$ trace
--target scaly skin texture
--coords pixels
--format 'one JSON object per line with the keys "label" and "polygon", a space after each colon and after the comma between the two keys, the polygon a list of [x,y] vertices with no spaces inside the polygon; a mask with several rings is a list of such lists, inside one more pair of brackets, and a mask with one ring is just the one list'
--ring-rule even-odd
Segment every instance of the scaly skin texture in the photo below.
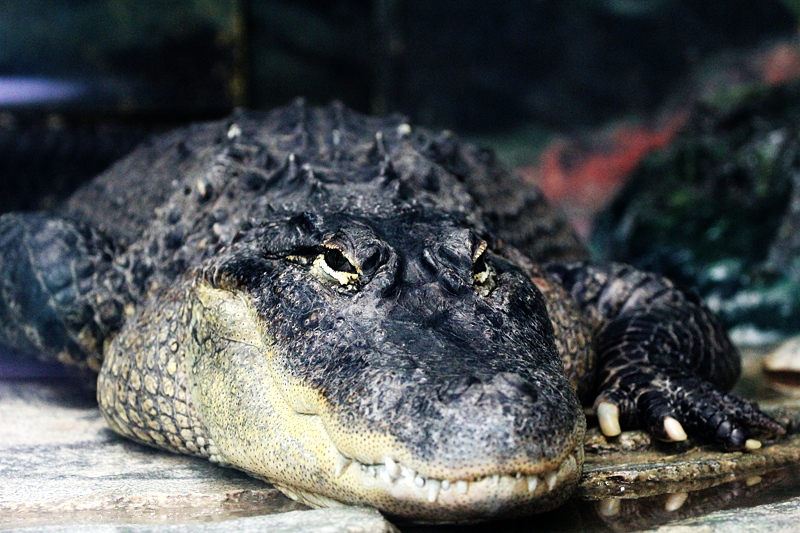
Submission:
{"label": "scaly skin texture", "polygon": [[585,256],[573,234],[534,191],[498,165],[490,153],[460,142],[451,135],[412,128],[399,117],[369,119],[341,107],[310,108],[298,103],[266,114],[239,112],[224,121],[193,126],[152,140],[79,192],[54,215],[11,214],[0,218],[0,332],[5,342],[94,370],[102,360],[97,386],[100,409],[114,430],[142,443],[236,467],[271,482],[291,496],[314,505],[365,504],[414,521],[467,522],[548,510],[565,501],[579,479],[585,423],[581,402],[613,405],[625,425],[642,425],[663,439],[676,438],[675,423],[731,449],[745,447],[753,430],[779,434],[783,429],[748,403],[723,393],[738,377],[738,357],[714,318],[698,300],[658,278],[620,266],[562,262]]}

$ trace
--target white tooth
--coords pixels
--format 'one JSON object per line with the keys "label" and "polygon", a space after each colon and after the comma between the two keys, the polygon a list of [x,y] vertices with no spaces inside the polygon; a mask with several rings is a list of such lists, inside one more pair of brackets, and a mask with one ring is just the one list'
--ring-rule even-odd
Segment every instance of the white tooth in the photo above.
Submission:
{"label": "white tooth", "polygon": [[377,468],[371,467],[373,468],[369,468],[371,475],[373,478],[377,477],[378,471],[377,473]]}
{"label": "white tooth", "polygon": [[458,492],[462,494],[466,494],[468,490],[468,482],[464,480],[458,480],[456,483],[456,488]]}
{"label": "white tooth", "polygon": [[351,460],[341,454],[338,454],[337,463],[335,469],[335,476],[340,477],[346,469],[352,462]]}
{"label": "white tooth", "polygon": [[666,417],[664,420],[664,430],[667,435],[671,441],[683,441],[687,439],[687,435],[679,421],[674,418],[670,417]]}
{"label": "white tooth", "polygon": [[515,475],[515,479],[520,480],[522,476],[521,472],[517,472]]}
{"label": "white tooth", "polygon": [[413,481],[413,480],[416,476],[416,472],[404,466],[401,466],[401,473],[402,477],[408,478]]}
{"label": "white tooth", "polygon": [[559,472],[563,474],[564,478],[570,475],[577,469],[577,464],[575,459],[571,454],[565,460],[560,467]]}
{"label": "white tooth", "polygon": [[426,481],[424,477],[418,474],[414,479],[415,486],[422,487],[424,486]]}
{"label": "white tooth", "polygon": [[537,476],[531,475],[533,476],[527,476],[527,484],[528,492],[532,492],[535,491],[535,490],[538,485],[539,480]]}
{"label": "white tooth", "polygon": [[493,483],[496,485],[499,484],[500,479],[500,475],[498,474],[493,474],[491,478]]}
{"label": "white tooth", "polygon": [[619,420],[619,410],[617,406],[609,402],[604,401],[599,404],[597,408],[597,415],[600,427],[603,434],[608,437],[618,436],[621,432]]}
{"label": "white tooth", "polygon": [[449,489],[451,484],[449,480],[444,480],[441,482],[441,486],[442,490],[446,490],[445,491]]}
{"label": "white tooth", "polygon": [[439,481],[435,480],[427,480],[428,493],[427,498],[430,503],[434,503],[437,499],[439,494],[441,485]]}
{"label": "white tooth", "polygon": [[553,471],[552,471],[545,474],[545,481],[548,487],[548,490],[552,490],[556,484],[557,480],[557,472]]}
{"label": "white tooth", "polygon": [[684,492],[679,492],[670,494],[665,504],[664,509],[669,512],[674,512],[680,509],[688,498],[688,494]]}
{"label": "white tooth", "polygon": [[394,460],[387,456],[384,459],[385,466],[387,474],[393,479],[396,479],[400,477],[400,468]]}

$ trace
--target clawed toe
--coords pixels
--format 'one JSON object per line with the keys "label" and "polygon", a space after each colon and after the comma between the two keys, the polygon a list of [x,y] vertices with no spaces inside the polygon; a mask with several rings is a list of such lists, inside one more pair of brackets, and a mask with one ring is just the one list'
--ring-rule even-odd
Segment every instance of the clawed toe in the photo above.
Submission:
{"label": "clawed toe", "polygon": [[778,436],[785,433],[785,428],[759,410],[756,405],[729,394],[724,394],[708,383],[690,378],[678,381],[674,379],[666,381],[648,380],[637,388],[605,390],[595,404],[600,430],[607,437],[617,437],[623,428],[639,427],[647,430],[656,438],[665,442],[679,442],[687,440],[690,434],[712,442],[728,451],[746,450],[751,451],[759,449],[762,445],[761,441],[753,437],[753,433]]}
{"label": "clawed toe", "polygon": [[663,427],[664,433],[669,437],[670,441],[679,442],[687,439],[687,435],[681,423],[676,418],[671,417],[664,418]]}
{"label": "clawed toe", "polygon": [[613,403],[606,401],[601,401],[597,406],[596,411],[601,431],[606,437],[613,437],[618,436],[621,432],[619,417],[619,408]]}

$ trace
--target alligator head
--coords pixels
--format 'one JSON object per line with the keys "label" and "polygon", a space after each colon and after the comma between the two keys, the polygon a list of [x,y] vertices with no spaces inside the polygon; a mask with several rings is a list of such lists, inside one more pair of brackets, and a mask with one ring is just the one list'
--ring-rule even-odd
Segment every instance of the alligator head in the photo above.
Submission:
{"label": "alligator head", "polygon": [[458,216],[406,209],[393,216],[367,218],[342,214],[278,216],[245,236],[207,264],[192,287],[190,340],[185,359],[191,394],[201,420],[218,449],[217,459],[272,482],[292,497],[319,507],[341,502],[372,506],[394,515],[430,522],[463,522],[546,510],[560,504],[576,485],[582,464],[583,412],[561,366],[543,296],[525,274]]}
{"label": "alligator head", "polygon": [[[583,410],[560,362],[542,293],[494,233],[475,188],[494,187],[504,179],[503,195],[517,210],[534,209],[512,179],[484,152],[458,143],[449,135],[414,130],[400,118],[370,119],[334,106],[307,109],[301,103],[264,115],[240,113],[227,122],[211,123],[168,138],[170,149],[155,145],[135,164],[168,169],[175,191],[155,213],[156,220],[121,259],[133,281],[148,274],[146,296],[106,351],[98,385],[99,404],[112,429],[141,442],[226,463],[273,483],[291,496],[313,505],[355,504],[372,506],[394,515],[427,522],[465,522],[546,510],[561,504],[577,483],[582,465]],[[174,173],[174,161],[186,160],[186,137],[200,147],[190,165]]]}

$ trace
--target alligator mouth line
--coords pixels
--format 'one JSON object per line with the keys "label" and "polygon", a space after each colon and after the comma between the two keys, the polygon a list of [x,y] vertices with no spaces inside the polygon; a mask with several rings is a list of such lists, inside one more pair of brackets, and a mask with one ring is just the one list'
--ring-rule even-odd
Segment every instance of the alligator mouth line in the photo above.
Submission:
{"label": "alligator mouth line", "polygon": [[[334,443],[323,422],[321,428],[330,444],[332,465],[328,467],[333,483],[342,478],[349,478],[359,486],[363,503],[368,503],[374,498],[385,501],[386,496],[397,503],[388,505],[400,509],[412,502],[416,505],[427,507],[430,513],[437,509],[443,510],[467,509],[474,504],[501,504],[505,502],[548,501],[555,500],[579,480],[584,451],[582,444],[564,455],[560,462],[548,467],[534,464],[522,470],[469,477],[438,478],[424,475],[388,455],[383,456],[382,462],[367,462],[343,454]],[[268,479],[272,483],[290,497],[315,507],[328,507],[342,504],[326,496],[307,489]],[[322,418],[318,412],[310,407],[300,410],[295,407],[289,407],[297,416]],[[431,515],[432,523],[449,522]],[[284,395],[284,391],[279,388],[280,395],[287,405],[291,405]],[[386,510],[391,514],[398,514],[390,508]]]}
{"label": "alligator mouth line", "polygon": [[579,476],[579,466],[583,461],[581,446],[572,452],[556,467],[541,474],[526,474],[522,472],[507,474],[497,473],[470,479],[439,479],[425,476],[387,456],[383,463],[369,464],[362,463],[339,452],[337,464],[334,472],[337,478],[343,475],[346,470],[355,468],[365,477],[378,479],[390,486],[394,486],[415,499],[426,499],[430,503],[436,503],[442,493],[453,491],[457,494],[469,497],[474,493],[478,497],[493,493],[522,494],[526,493],[532,496],[546,494]]}

